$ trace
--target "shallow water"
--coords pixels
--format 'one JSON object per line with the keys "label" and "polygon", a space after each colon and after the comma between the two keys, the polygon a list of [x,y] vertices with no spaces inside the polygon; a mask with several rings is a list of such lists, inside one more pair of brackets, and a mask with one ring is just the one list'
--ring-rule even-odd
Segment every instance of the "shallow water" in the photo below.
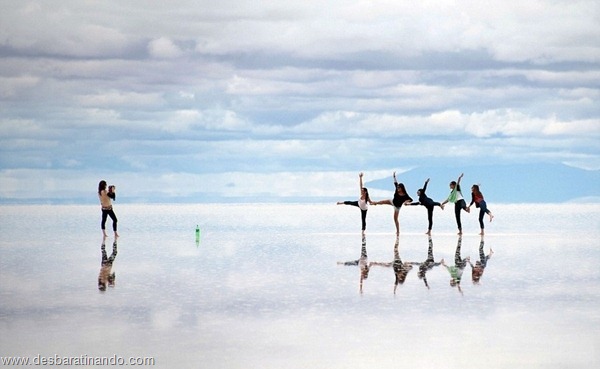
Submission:
{"label": "shallow water", "polygon": [[[466,265],[459,289],[450,285],[450,274],[442,264],[426,272],[427,288],[416,263],[394,293],[395,277],[393,266],[372,265],[361,286],[360,266],[337,264],[361,259],[360,213],[356,208],[323,204],[193,204],[187,205],[116,205],[120,236],[111,272],[115,272],[115,285],[102,292],[97,288],[101,264],[100,210],[95,206],[0,206],[0,355],[34,358],[94,357],[153,358],[156,368],[371,368],[384,366],[434,368],[508,367],[549,368],[589,367],[600,364],[600,276],[598,242],[600,234],[600,205],[497,205],[492,208],[497,218],[486,224],[483,253],[494,251],[478,284],[472,282],[472,268]],[[393,263],[396,237],[389,205],[369,209],[367,234],[365,238],[366,262]],[[401,209],[397,256],[404,262],[424,262],[428,256],[425,210],[415,208]],[[453,267],[458,240],[452,211],[436,211],[432,240],[434,260]],[[461,240],[461,257],[479,261],[480,236],[475,214],[463,214],[465,233]],[[201,229],[201,241],[196,245],[194,232],[197,223]],[[112,237],[106,240],[107,257],[112,253]]]}

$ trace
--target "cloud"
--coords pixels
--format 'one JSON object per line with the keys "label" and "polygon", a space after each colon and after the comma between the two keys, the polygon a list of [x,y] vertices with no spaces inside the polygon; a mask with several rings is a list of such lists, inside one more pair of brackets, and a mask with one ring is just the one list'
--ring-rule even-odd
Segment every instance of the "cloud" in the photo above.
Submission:
{"label": "cloud", "polygon": [[157,58],[175,58],[180,56],[184,53],[182,51],[173,41],[166,37],[162,37],[152,40],[148,45],[148,50],[151,56]]}
{"label": "cloud", "polygon": [[[578,167],[596,167],[600,157],[597,145],[600,114],[598,2],[498,1],[485,2],[426,1],[417,3],[404,1],[263,2],[259,5],[235,0],[216,1],[178,1],[148,4],[140,0],[93,2],[67,0],[57,4],[33,2],[5,4],[0,17],[0,182],[12,184],[4,196],[36,196],[35,184],[57,196],[63,196],[39,180],[40,176],[79,182],[77,172],[86,177],[115,173],[127,184],[162,178],[166,195],[189,194],[198,176],[219,188],[229,188],[231,193],[257,195],[266,182],[288,177],[268,195],[303,193],[297,172],[312,181],[310,193],[329,193],[328,181],[317,180],[325,172],[350,173],[367,169],[376,171],[431,162],[479,161],[489,163],[531,161],[575,163]],[[223,177],[240,175],[251,187]],[[243,173],[254,173],[262,177],[257,183]]]}

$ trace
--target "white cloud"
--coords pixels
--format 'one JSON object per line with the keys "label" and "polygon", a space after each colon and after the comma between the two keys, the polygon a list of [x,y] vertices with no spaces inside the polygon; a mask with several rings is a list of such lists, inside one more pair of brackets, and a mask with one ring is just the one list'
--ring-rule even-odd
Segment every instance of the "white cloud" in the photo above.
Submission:
{"label": "white cloud", "polygon": [[152,40],[148,45],[148,50],[151,56],[157,58],[176,58],[182,55],[183,53],[182,51],[173,41],[166,37],[162,37]]}
{"label": "white cloud", "polygon": [[[93,2],[66,0],[56,4],[33,2],[4,4],[0,19],[0,110],[0,171],[10,184],[15,171],[45,168],[79,169],[92,172],[116,171],[137,184],[130,170],[149,181],[156,174],[175,173],[183,183],[196,181],[197,175],[218,176],[214,185],[242,192],[242,187],[228,187],[218,173],[262,172],[262,181],[275,180],[269,173],[285,173],[282,187],[274,186],[283,194],[299,192],[292,185],[295,172],[305,174],[318,194],[322,192],[320,178],[305,173],[348,172],[360,168],[389,168],[408,161],[444,160],[450,150],[454,159],[518,161],[524,159],[595,165],[600,157],[597,145],[600,118],[598,1],[461,1],[366,1],[302,2],[180,1],[150,4],[140,0]],[[37,173],[23,171],[16,193],[36,192],[24,179],[37,183]],[[100,148],[92,156],[89,147]]]}

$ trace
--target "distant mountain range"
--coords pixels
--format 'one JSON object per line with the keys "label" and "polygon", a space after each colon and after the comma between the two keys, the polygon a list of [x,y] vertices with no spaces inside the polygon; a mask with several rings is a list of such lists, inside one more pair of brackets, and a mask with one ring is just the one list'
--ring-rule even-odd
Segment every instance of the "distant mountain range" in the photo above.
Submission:
{"label": "distant mountain range", "polygon": [[[461,182],[463,196],[470,202],[470,189],[473,184],[478,184],[488,203],[552,203],[573,201],[590,202],[600,202],[600,170],[590,171],[559,164],[525,164],[521,165],[487,166],[452,167],[419,167],[397,175],[398,181],[404,183],[411,197],[416,200],[416,191],[423,186],[425,179],[430,178],[427,195],[437,201],[443,201],[449,194],[449,182],[457,179],[461,172],[465,174]],[[365,186],[369,188],[386,189],[393,191],[393,181],[390,173],[390,177],[366,182]]]}

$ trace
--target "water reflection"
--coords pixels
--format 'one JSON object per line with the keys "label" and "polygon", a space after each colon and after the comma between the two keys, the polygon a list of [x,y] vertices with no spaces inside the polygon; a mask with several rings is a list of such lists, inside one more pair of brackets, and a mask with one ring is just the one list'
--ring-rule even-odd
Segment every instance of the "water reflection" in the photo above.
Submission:
{"label": "water reflection", "polygon": [[470,260],[469,261],[472,271],[472,278],[473,284],[479,284],[484,271],[487,265],[488,260],[490,259],[494,251],[490,248],[489,254],[486,257],[484,250],[484,237],[485,236],[481,235],[481,239],[479,247],[479,254],[480,260],[475,262],[475,265],[472,264]]}
{"label": "water reflection", "polygon": [[117,255],[117,240],[115,239],[112,246],[112,252],[109,258],[107,255],[105,244],[105,239],[104,237],[101,246],[101,266],[98,278],[98,289],[101,291],[106,291],[107,286],[111,287],[115,287],[115,281],[116,277],[115,272],[112,272],[113,263]]}
{"label": "water reflection", "polygon": [[416,268],[418,279],[422,281],[424,285],[427,289],[432,289],[428,280],[428,273],[440,265],[445,266],[440,270],[446,270],[450,275],[449,283],[450,287],[457,290],[461,295],[464,293],[461,283],[467,264],[471,266],[471,274],[473,284],[478,285],[490,258],[494,252],[491,248],[486,256],[484,248],[485,244],[483,235],[481,236],[479,244],[479,259],[472,264],[469,256],[463,258],[462,241],[462,235],[458,235],[454,252],[454,265],[448,265],[444,259],[436,261],[434,256],[433,241],[431,234],[427,236],[428,245],[426,259],[422,261],[403,261],[400,255],[399,248],[399,236],[396,236],[393,248],[393,261],[369,261],[367,255],[366,240],[366,236],[363,234],[360,259],[342,262],[338,262],[339,265],[354,266],[359,266],[359,291],[362,295],[364,280],[368,278],[371,267],[375,266],[392,269],[394,276],[394,286],[393,291],[395,295],[399,286],[404,285],[412,269]]}
{"label": "water reflection", "polygon": [[441,265],[441,261],[439,262],[435,262],[433,254],[433,243],[431,235],[428,235],[428,249],[427,256],[426,260],[420,263],[415,262],[410,264],[419,265],[418,278],[423,280],[425,286],[430,290],[430,287],[427,280],[426,273],[435,267]]}
{"label": "water reflection", "polygon": [[356,260],[349,261],[343,262],[338,262],[339,265],[354,266],[359,266],[360,273],[359,284],[359,291],[362,295],[363,289],[363,281],[368,278],[370,267],[368,260],[366,245],[366,237],[363,233],[362,238],[362,242],[360,258]]}
{"label": "water reflection", "polygon": [[408,274],[413,268],[414,263],[408,262],[402,262],[399,253],[399,236],[396,236],[394,247],[394,258],[392,262],[373,262],[369,263],[370,266],[374,265],[386,267],[393,267],[395,277],[394,288],[394,293],[395,295],[398,285],[404,284],[407,278]]}
{"label": "water reflection", "polygon": [[455,252],[454,266],[450,266],[446,265],[444,259],[442,259],[441,264],[444,265],[450,274],[450,287],[456,287],[461,294],[463,293],[460,285],[463,273],[468,261],[470,263],[470,256],[462,260],[461,253],[462,235],[459,235]]}

